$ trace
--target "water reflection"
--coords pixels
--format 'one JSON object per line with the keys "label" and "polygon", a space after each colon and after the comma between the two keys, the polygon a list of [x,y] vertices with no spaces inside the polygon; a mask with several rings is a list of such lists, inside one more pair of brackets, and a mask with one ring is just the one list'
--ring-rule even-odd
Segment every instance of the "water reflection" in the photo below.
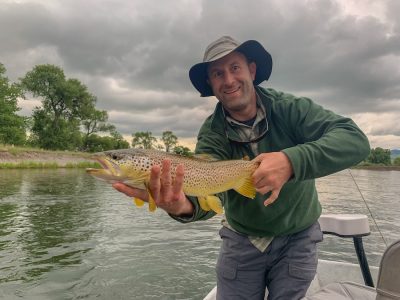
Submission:
{"label": "water reflection", "polygon": [[[80,171],[68,170],[27,170],[16,172],[12,170],[10,176],[6,176],[6,171],[2,171],[2,178],[8,178],[1,182],[0,192],[1,240],[2,257],[8,258],[1,261],[1,276],[0,281],[20,281],[27,282],[32,281],[53,269],[65,266],[80,264],[82,260],[82,254],[90,250],[90,248],[76,243],[83,241],[87,241],[93,232],[89,223],[94,219],[90,217],[96,206],[93,202],[84,200],[89,196],[88,191],[82,183],[84,174]],[[10,193],[10,187],[13,187],[14,193]]]}
{"label": "water reflection", "polygon": [[14,195],[15,194],[20,190],[23,174],[20,170],[1,170],[0,168],[0,200],[8,196]]}
{"label": "water reflection", "polygon": [[[17,298],[34,299],[77,299],[86,298],[109,299],[200,299],[216,284],[214,267],[220,244],[218,233],[221,217],[186,225],[176,222],[159,210],[152,214],[145,208],[140,209],[134,206],[128,198],[102,183],[87,175],[81,170],[0,170],[0,298],[9,299]],[[400,216],[400,191],[399,172],[377,172],[352,169],[351,173],[344,171],[318,180],[317,184],[324,213],[359,213],[370,215],[371,235],[365,238],[367,255],[371,265],[378,265],[385,246],[380,233],[384,236],[387,243],[399,238],[400,225],[397,221]],[[356,262],[351,239],[339,242],[337,237],[327,236],[319,249],[322,258]]]}

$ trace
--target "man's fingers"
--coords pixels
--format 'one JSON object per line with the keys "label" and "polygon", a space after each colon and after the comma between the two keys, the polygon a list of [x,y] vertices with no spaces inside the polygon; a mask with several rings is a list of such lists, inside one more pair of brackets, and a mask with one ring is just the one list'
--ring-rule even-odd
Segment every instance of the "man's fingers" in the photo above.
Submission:
{"label": "man's fingers", "polygon": [[130,197],[133,197],[138,198],[145,201],[148,201],[148,195],[146,191],[144,190],[133,188],[126,185],[122,183],[117,182],[112,185],[114,189],[115,189],[120,192],[121,192]]}
{"label": "man's fingers", "polygon": [[273,203],[278,198],[280,190],[272,190],[272,192],[269,198],[268,198],[264,201],[264,205],[267,206]]}
{"label": "man's fingers", "polygon": [[158,201],[160,197],[161,179],[160,180],[161,175],[161,171],[160,166],[156,165],[151,168],[151,171],[149,185],[149,189],[152,195],[152,196],[158,206]]}
{"label": "man's fingers", "polygon": [[162,169],[161,180],[162,188],[167,189],[172,185],[171,172],[171,162],[168,160],[163,160],[162,163]]}
{"label": "man's fingers", "polygon": [[263,186],[260,188],[256,188],[256,191],[259,193],[264,195],[265,194],[266,194],[274,189],[272,186]]}
{"label": "man's fingers", "polygon": [[177,200],[183,188],[184,173],[184,169],[183,165],[178,165],[176,169],[176,174],[173,187],[173,194]]}

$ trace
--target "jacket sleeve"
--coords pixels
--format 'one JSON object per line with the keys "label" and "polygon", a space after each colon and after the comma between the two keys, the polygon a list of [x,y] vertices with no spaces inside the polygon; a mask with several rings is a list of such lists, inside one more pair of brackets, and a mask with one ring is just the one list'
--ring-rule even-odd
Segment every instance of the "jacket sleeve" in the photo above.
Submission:
{"label": "jacket sleeve", "polygon": [[[230,147],[228,143],[224,142],[225,140],[221,135],[211,130],[206,121],[200,130],[198,136],[198,140],[196,145],[195,154],[208,154],[212,156],[217,159],[228,159],[229,157]],[[202,220],[206,220],[211,218],[217,214],[213,210],[207,211],[203,210],[200,206],[197,197],[192,197],[186,196],[192,203],[194,207],[194,212],[192,216],[179,217],[170,215],[173,219],[183,223],[187,223]],[[224,192],[216,195],[221,199],[222,204],[223,204],[228,193]]]}
{"label": "jacket sleeve", "polygon": [[347,168],[357,164],[367,157],[370,152],[370,147],[367,137],[351,119],[336,114],[314,103],[309,98],[295,98],[290,101],[284,101],[282,105],[278,105],[277,113],[284,123],[290,126],[289,130],[294,132],[297,145],[283,150],[290,160],[293,167],[295,181],[311,179],[328,175]]}

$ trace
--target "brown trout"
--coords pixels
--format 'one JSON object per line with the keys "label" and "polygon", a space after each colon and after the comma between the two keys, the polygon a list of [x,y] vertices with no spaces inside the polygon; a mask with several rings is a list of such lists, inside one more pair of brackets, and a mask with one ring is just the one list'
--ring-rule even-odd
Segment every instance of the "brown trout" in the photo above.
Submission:
{"label": "brown trout", "polygon": [[[113,150],[97,153],[93,157],[102,165],[103,169],[95,169],[91,168],[87,169],[87,173],[98,178],[111,183],[120,182],[132,187],[147,190],[149,193],[149,210],[154,211],[156,206],[148,187],[150,176],[150,170],[153,165],[160,165],[165,158],[171,161],[171,176],[174,181],[176,168],[180,164],[184,166],[184,172],[183,191],[188,196],[197,196],[202,209],[207,211],[212,210],[218,213],[222,213],[223,209],[220,199],[215,194],[233,189],[244,196],[253,199],[256,193],[251,177],[252,174],[258,166],[258,163],[247,160],[226,160],[218,161],[204,155],[193,157],[187,157],[156,150],[142,149],[133,149]],[[134,199],[137,206],[141,206],[145,203],[140,199]]]}

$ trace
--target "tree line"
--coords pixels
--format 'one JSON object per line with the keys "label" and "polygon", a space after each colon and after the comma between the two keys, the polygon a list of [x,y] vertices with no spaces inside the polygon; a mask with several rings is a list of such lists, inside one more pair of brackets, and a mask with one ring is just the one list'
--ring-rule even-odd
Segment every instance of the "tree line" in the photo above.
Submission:
{"label": "tree line", "polygon": [[[6,74],[6,68],[0,62],[0,143],[22,146],[31,146],[51,150],[62,150],[94,152],[115,149],[129,148],[129,144],[116,129],[116,127],[108,122],[108,113],[104,110],[98,110],[96,107],[97,97],[89,92],[87,87],[77,79],[66,77],[63,70],[59,67],[51,64],[37,65],[17,82],[11,83]],[[135,132],[133,135],[132,147],[163,149],[168,152],[174,152],[189,155],[191,149],[179,145],[177,137],[170,131],[164,131],[161,138],[161,143],[149,132]],[[41,105],[34,108],[31,117],[21,116],[17,114],[21,109],[18,105],[18,98],[26,99],[27,94],[41,100]]]}
{"label": "tree line", "polygon": [[[97,98],[89,92],[86,86],[76,79],[68,79],[60,67],[48,64],[37,65],[16,83],[11,83],[6,75],[6,68],[0,62],[0,144],[25,145],[52,150],[65,150],[95,152],[116,149],[130,148],[129,144],[116,129],[114,125],[108,123],[108,111],[96,109]],[[187,147],[179,145],[177,136],[171,131],[164,131],[160,139],[155,138],[150,131],[143,132],[139,131],[132,134],[132,147],[148,149],[157,149],[184,155],[192,155],[191,150]],[[400,165],[400,156],[391,162],[390,150],[378,147],[373,149],[364,164]],[[34,108],[31,117],[18,116],[18,98],[25,98],[27,93],[41,100],[42,105]]]}
{"label": "tree line", "polygon": [[391,150],[387,149],[384,149],[380,147],[378,147],[372,149],[364,164],[375,164],[388,166],[393,165],[400,166],[400,157],[397,157],[392,160],[391,157]]}

